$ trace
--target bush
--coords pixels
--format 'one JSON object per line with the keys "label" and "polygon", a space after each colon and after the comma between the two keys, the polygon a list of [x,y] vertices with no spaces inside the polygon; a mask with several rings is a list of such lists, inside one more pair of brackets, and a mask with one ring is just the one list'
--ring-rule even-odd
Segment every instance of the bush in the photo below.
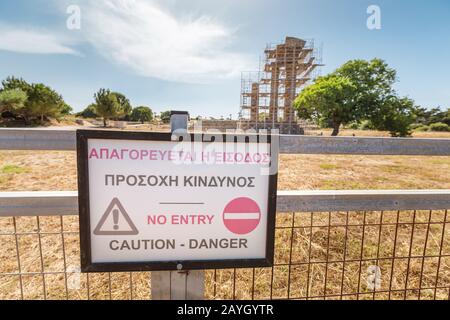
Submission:
{"label": "bush", "polygon": [[170,119],[171,111],[163,111],[165,112],[161,112],[160,117],[161,121],[164,123],[170,123]]}
{"label": "bush", "polygon": [[424,126],[423,124],[419,123],[413,123],[415,124],[411,124],[410,127],[411,130],[415,130]]}
{"label": "bush", "polygon": [[430,131],[430,127],[425,125],[419,125],[419,126],[412,130],[415,130],[413,131],[423,132]]}
{"label": "bush", "polygon": [[144,106],[140,106],[133,109],[130,117],[131,121],[138,121],[142,123],[151,121],[153,118],[153,114],[152,110],[148,107]]}
{"label": "bush", "polygon": [[83,111],[77,114],[77,116],[84,118],[97,118],[98,116],[96,112],[96,105],[94,104],[90,104],[90,105],[86,107]]}
{"label": "bush", "polygon": [[373,130],[375,129],[372,123],[368,120],[363,120],[359,126],[359,129],[362,130]]}
{"label": "bush", "polygon": [[446,132],[450,132],[450,126],[444,123],[438,122],[430,125],[429,127],[431,131]]}
{"label": "bush", "polygon": [[71,115],[73,111],[73,108],[69,105],[65,103],[64,103],[63,107],[61,109],[61,115]]}
{"label": "bush", "polygon": [[360,124],[357,122],[352,122],[345,126],[346,129],[350,129],[355,130],[359,129]]}

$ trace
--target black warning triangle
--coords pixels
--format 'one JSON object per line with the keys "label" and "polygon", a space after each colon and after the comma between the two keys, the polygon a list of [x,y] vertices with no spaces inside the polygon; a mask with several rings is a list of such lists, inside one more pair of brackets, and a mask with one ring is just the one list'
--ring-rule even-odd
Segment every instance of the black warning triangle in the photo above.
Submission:
{"label": "black warning triangle", "polygon": [[[137,235],[139,232],[126,211],[118,199],[119,198],[113,198],[113,199],[106,210],[93,232],[96,235]],[[112,213],[114,207],[117,207],[122,218],[123,217],[131,230],[122,231],[120,230],[102,230],[102,228],[108,218]]]}

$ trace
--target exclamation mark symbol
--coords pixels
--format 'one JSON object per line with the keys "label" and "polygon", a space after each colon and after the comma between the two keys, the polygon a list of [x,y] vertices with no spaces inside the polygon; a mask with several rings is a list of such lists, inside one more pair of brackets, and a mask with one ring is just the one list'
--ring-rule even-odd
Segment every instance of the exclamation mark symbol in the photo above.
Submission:
{"label": "exclamation mark symbol", "polygon": [[114,230],[118,230],[119,228],[119,210],[114,208],[113,213]]}

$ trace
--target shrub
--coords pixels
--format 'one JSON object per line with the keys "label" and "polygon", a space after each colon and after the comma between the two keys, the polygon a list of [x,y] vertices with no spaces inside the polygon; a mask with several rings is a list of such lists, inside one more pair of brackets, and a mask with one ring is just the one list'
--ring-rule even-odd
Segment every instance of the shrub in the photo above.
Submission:
{"label": "shrub", "polygon": [[133,109],[133,110],[130,117],[131,121],[138,121],[142,123],[151,121],[153,119],[153,115],[152,110],[148,107],[144,106],[140,106]]}
{"label": "shrub", "polygon": [[423,124],[419,123],[413,123],[415,124],[411,124],[410,127],[411,130],[415,130],[424,126]]}
{"label": "shrub", "polygon": [[170,117],[171,111],[163,111],[165,112],[161,112],[160,117],[161,121],[164,123],[170,123]]}
{"label": "shrub", "polygon": [[61,109],[61,115],[71,115],[73,111],[73,108],[71,106],[64,102],[64,104],[62,108]]}
{"label": "shrub", "polygon": [[96,112],[96,106],[95,104],[91,104],[84,109],[84,110],[77,114],[77,116],[79,116],[83,118],[97,118],[98,116]]}
{"label": "shrub", "polygon": [[446,132],[450,132],[450,126],[444,123],[438,122],[430,125],[429,127],[431,131]]}
{"label": "shrub", "polygon": [[359,129],[360,124],[357,122],[352,122],[345,126],[346,129],[350,129],[355,130]]}
{"label": "shrub", "polygon": [[359,126],[359,129],[362,130],[373,130],[375,129],[372,123],[368,120],[363,120]]}
{"label": "shrub", "polygon": [[412,130],[415,130],[413,131],[423,132],[430,131],[430,127],[425,125],[421,125],[419,126]]}

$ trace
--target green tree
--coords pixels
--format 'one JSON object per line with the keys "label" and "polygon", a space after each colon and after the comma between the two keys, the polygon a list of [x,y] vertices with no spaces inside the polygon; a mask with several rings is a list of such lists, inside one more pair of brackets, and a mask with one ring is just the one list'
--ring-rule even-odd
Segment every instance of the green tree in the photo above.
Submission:
{"label": "green tree", "polygon": [[450,107],[445,113],[444,118],[443,117],[442,122],[450,126]]}
{"label": "green tree", "polygon": [[381,59],[374,59],[370,61],[362,60],[351,60],[346,63],[336,70],[333,74],[341,77],[345,77],[349,79],[355,87],[354,91],[351,98],[362,115],[370,117],[373,114],[377,114],[379,110],[386,100],[395,94],[393,86],[397,79],[395,70],[391,68]]}
{"label": "green tree", "polygon": [[380,59],[374,59],[370,61],[360,60],[352,60],[346,63],[334,72],[338,75],[349,78],[356,87],[353,97],[357,113],[362,120],[369,120],[376,130],[380,130],[389,131],[392,136],[408,136],[411,132],[409,128],[416,118],[415,113],[416,107],[413,100],[405,97],[400,99],[395,91],[393,86],[397,80],[397,75],[395,70],[387,65],[386,62]]}
{"label": "green tree", "polygon": [[33,86],[21,78],[17,78],[12,76],[6,78],[6,79],[2,81],[2,92],[13,90],[19,90],[25,93],[27,97],[20,108],[15,108],[15,110],[10,112],[16,117],[20,117],[24,119],[25,123],[27,123],[31,113],[29,109],[28,101],[28,97]]}
{"label": "green tree", "polygon": [[3,90],[8,90],[19,89],[27,93],[31,90],[31,85],[21,78],[18,78],[11,76],[2,81]]}
{"label": "green tree", "polygon": [[128,98],[126,98],[126,96],[120,93],[116,92],[112,92],[113,95],[115,95],[120,106],[120,111],[118,115],[117,114],[116,119],[128,116],[130,115],[132,111],[132,107],[130,103]]}
{"label": "green tree", "polygon": [[55,91],[49,87],[43,84],[39,83],[37,84],[33,84],[30,91],[28,95],[28,99],[26,104],[27,110],[31,116],[38,117],[42,123],[46,117],[59,117],[64,109],[66,104],[60,95]]}
{"label": "green tree", "polygon": [[45,117],[58,117],[62,114],[70,113],[71,109],[64,101],[61,95],[51,88],[41,83],[34,84],[30,84],[21,78],[9,77],[2,81],[3,91],[16,90],[20,90],[24,92],[27,97],[23,104],[23,107],[17,108],[14,112],[16,116],[21,116],[27,124],[31,118],[38,118],[41,122],[44,121]]}
{"label": "green tree", "polygon": [[160,117],[161,121],[164,123],[169,123],[170,121],[170,117],[171,111],[163,111],[165,112],[161,112]]}
{"label": "green tree", "polygon": [[450,109],[444,110],[443,111],[440,107],[428,109],[427,108],[419,107],[421,108],[417,108],[416,113],[417,118],[416,123],[429,126],[430,125],[434,123],[445,123],[449,125],[450,125]]}
{"label": "green tree", "polygon": [[106,128],[108,118],[109,119],[118,119],[125,116],[129,115],[132,109],[131,105],[129,101],[123,94],[116,92],[112,92],[108,89],[101,88],[94,96],[95,102],[95,113],[99,116],[103,118],[103,123]]}
{"label": "green tree", "polygon": [[415,120],[414,112],[415,108],[413,101],[407,98],[399,98],[392,86],[396,81],[396,71],[389,67],[382,59],[374,59],[370,61],[360,60],[353,60],[346,63],[328,76],[318,78],[313,84],[303,91],[295,101],[294,105],[297,109],[300,117],[313,119],[319,124],[327,124],[333,128],[333,136],[338,135],[340,124],[345,125],[351,122],[360,122],[367,120],[378,130],[388,130],[394,136],[404,136],[409,134],[409,127]]}
{"label": "green tree", "polygon": [[96,112],[96,104],[92,103],[93,104],[88,105],[84,110],[78,113],[77,112],[77,116],[79,116],[85,118],[94,118],[98,117],[98,114]]}
{"label": "green tree", "polygon": [[349,123],[359,118],[355,111],[354,102],[351,98],[356,88],[349,79],[343,77],[333,76],[324,77],[318,78],[314,84],[306,88],[299,97],[295,100],[295,106],[298,112],[299,117],[306,119],[311,119],[320,124],[327,121],[331,123],[333,129],[332,136],[338,135],[340,125]]}
{"label": "green tree", "polygon": [[26,93],[20,89],[11,89],[7,90],[0,91],[0,113],[7,111],[13,114],[17,114],[22,109],[23,109],[28,97]]}
{"label": "green tree", "polygon": [[140,106],[133,109],[130,117],[131,121],[139,121],[143,124],[144,122],[148,122],[152,120],[153,118],[153,114],[152,110],[148,107],[144,106]]}
{"label": "green tree", "polygon": [[121,106],[118,100],[116,95],[112,93],[109,89],[105,89],[101,88],[94,96],[95,100],[95,107],[96,105],[95,111],[99,116],[103,118],[103,123],[105,128],[107,125],[107,120],[118,117],[122,114]]}
{"label": "green tree", "polygon": [[73,110],[73,108],[69,105],[66,103],[64,103],[62,107],[60,112],[62,116],[63,115],[68,115],[72,114]]}
{"label": "green tree", "polygon": [[392,96],[387,98],[381,106],[377,113],[371,114],[370,121],[377,130],[389,131],[392,137],[403,137],[411,135],[411,124],[415,122],[416,118],[415,112],[416,108],[414,104],[414,101],[408,98],[400,98],[396,96]]}

